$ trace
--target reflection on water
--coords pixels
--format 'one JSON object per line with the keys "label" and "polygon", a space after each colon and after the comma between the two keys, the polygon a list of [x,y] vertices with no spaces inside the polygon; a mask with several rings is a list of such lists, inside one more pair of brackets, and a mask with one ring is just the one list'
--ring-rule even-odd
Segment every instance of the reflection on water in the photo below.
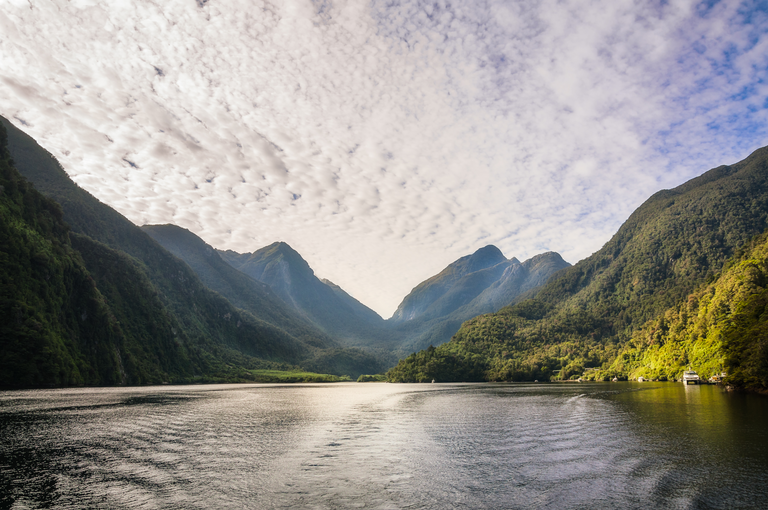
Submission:
{"label": "reflection on water", "polygon": [[768,445],[764,433],[768,410],[768,399],[759,396],[725,393],[715,386],[687,386],[671,383],[390,385],[349,383],[328,385],[247,385],[0,392],[0,508],[648,508],[758,508],[768,500]]}

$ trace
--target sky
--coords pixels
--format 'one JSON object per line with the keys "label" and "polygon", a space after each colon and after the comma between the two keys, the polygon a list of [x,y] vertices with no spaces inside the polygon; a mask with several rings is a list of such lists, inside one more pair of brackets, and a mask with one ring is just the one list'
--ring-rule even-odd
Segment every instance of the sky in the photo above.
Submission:
{"label": "sky", "polygon": [[138,225],[172,223],[191,230],[216,248],[248,252],[285,240],[306,259],[318,277],[329,279],[387,319],[410,289],[459,258],[491,243],[521,261],[544,251],[556,251],[572,264],[600,249],[637,207],[658,190],[674,187],[713,167],[737,162],[768,141],[768,1],[542,0],[538,1],[186,0],[0,0],[0,114],[39,141],[79,185]]}

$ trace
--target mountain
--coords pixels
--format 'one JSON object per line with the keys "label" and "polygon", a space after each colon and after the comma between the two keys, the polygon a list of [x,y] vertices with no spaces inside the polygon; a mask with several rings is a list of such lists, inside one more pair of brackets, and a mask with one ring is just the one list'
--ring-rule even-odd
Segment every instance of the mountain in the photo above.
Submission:
{"label": "mountain", "polygon": [[400,323],[416,319],[443,316],[467,303],[500,278],[508,267],[520,265],[519,261],[514,258],[507,260],[496,246],[489,245],[468,256],[463,257],[451,264],[438,274],[426,280],[413,289],[403,300],[390,320],[394,323]]}
{"label": "mountain", "polygon": [[5,129],[0,124],[0,318],[0,387],[88,384],[117,384],[125,381],[122,371],[120,351],[124,349],[124,337],[79,256],[69,242],[67,225],[63,222],[61,209],[55,202],[43,196],[18,174],[7,150]]}
{"label": "mountain", "polygon": [[[234,361],[258,366],[260,361],[243,352],[263,357],[295,358],[296,345],[279,333],[256,328],[247,317],[240,330],[243,336],[229,335],[229,345],[188,337],[188,332],[162,304],[155,289],[135,260],[87,237],[70,231],[59,204],[39,193],[14,167],[5,143],[5,129],[0,124],[0,150],[2,162],[2,213],[0,217],[0,279],[3,283],[0,304],[3,319],[1,329],[0,385],[4,387],[28,387],[84,385],[138,384],[201,380],[227,371],[226,363]],[[221,300],[204,304],[222,305]],[[235,316],[220,319],[240,320]],[[263,363],[266,368],[275,364]],[[217,358],[210,353],[217,350]]]}
{"label": "mountain", "polygon": [[285,304],[271,289],[268,285],[253,279],[229,265],[221,258],[218,252],[190,231],[174,225],[145,225],[140,228],[167,250],[188,264],[207,287],[219,293],[237,307],[248,311],[269,323],[280,327],[294,336],[319,347],[336,346],[336,342],[303,319],[290,307]]}
{"label": "mountain", "polygon": [[658,192],[636,210],[602,249],[552,278],[534,296],[493,314],[483,315],[466,322],[451,341],[435,349],[414,354],[390,372],[391,380],[547,380],[558,371],[560,376],[590,368],[608,368],[635,332],[647,322],[686,299],[696,287],[715,275],[736,251],[768,226],[768,148],[762,148],[737,164],[716,168],[674,189]]}
{"label": "mountain", "polygon": [[[233,374],[243,374],[241,368],[260,368],[291,367],[303,364],[318,366],[318,360],[329,359],[328,350],[337,347],[325,337],[295,336],[284,329],[271,312],[258,317],[234,306],[222,296],[206,287],[188,265],[174,256],[120,214],[103,204],[72,182],[55,159],[31,139],[4,119],[0,118],[7,131],[7,150],[19,172],[44,194],[58,203],[64,230],[71,227],[69,246],[96,288],[98,298],[103,304],[100,314],[111,315],[124,345],[99,335],[89,349],[120,353],[114,362],[126,373],[116,380],[114,374],[82,378],[83,384],[112,384],[116,381],[137,384],[171,381],[213,380],[220,377],[231,380]],[[77,345],[77,329],[70,325],[71,332],[62,341],[71,343],[70,358],[87,357]],[[45,381],[33,384],[54,385],[69,384],[80,379],[75,376],[58,379],[51,374],[45,374]],[[60,326],[40,324],[41,330],[54,331]],[[359,359],[358,352],[346,358],[354,364]],[[95,362],[86,364],[98,372],[101,365]],[[126,364],[121,356],[128,354],[132,364]],[[105,346],[98,344],[102,337],[111,343]],[[371,360],[363,358],[366,373]],[[25,290],[17,286],[11,297]],[[50,291],[45,287],[33,287],[44,293]],[[17,335],[10,340],[22,342],[22,336]]]}
{"label": "mountain", "polygon": [[448,341],[464,321],[479,314],[495,311],[513,302],[524,293],[544,283],[552,274],[570,265],[555,253],[542,254],[521,263],[515,258],[507,260],[497,247],[487,246],[470,255],[457,260],[440,273],[417,286],[402,302],[393,316],[386,321],[330,281],[318,279],[306,261],[286,243],[278,242],[252,253],[240,254],[232,251],[218,252],[229,264],[259,281],[266,283],[285,301],[325,332],[351,345],[372,348],[402,354],[434,344],[438,345]]}
{"label": "mountain", "polygon": [[489,245],[468,256],[462,257],[435,276],[418,285],[402,302],[389,322],[405,340],[402,344],[402,350],[411,351],[445,343],[453,336],[463,322],[477,315],[496,311],[503,307],[513,303],[527,292],[543,284],[556,272],[570,266],[557,253],[551,252],[538,255],[521,263],[516,258],[506,259],[497,247]]}
{"label": "mountain", "polygon": [[[268,285],[249,276],[225,262],[220,253],[190,231],[174,225],[145,225],[140,228],[166,249],[187,263],[206,286],[222,295],[237,307],[248,311],[269,323],[279,327],[304,343],[325,350],[312,359],[303,360],[303,364],[314,369],[357,376],[361,373],[378,373],[390,366],[392,359],[353,348],[340,346],[337,340],[319,329],[291,306],[286,304]],[[382,320],[375,313],[349,296],[337,287],[332,290],[343,297],[338,297],[351,307],[357,304],[361,316],[370,315],[372,319]],[[311,271],[301,257],[294,252],[295,256]]]}
{"label": "mountain", "polygon": [[268,285],[281,299],[314,325],[346,345],[373,348],[390,349],[392,340],[383,319],[373,311],[330,282],[318,279],[306,261],[285,242],[277,242],[254,252],[242,254],[232,251],[218,251],[222,258],[233,267],[254,279]]}

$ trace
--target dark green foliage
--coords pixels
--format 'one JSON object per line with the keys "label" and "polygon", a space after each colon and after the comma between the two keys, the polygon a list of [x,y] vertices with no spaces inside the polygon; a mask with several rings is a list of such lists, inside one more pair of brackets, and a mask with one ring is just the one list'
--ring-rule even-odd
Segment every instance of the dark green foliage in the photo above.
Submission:
{"label": "dark green foliage", "polygon": [[337,343],[330,337],[299,316],[295,310],[287,305],[264,283],[258,281],[239,271],[224,261],[216,250],[190,231],[174,225],[146,225],[141,228],[166,249],[187,263],[206,286],[222,295],[234,305],[249,312],[268,323],[280,328],[305,343],[319,348],[334,347]]}
{"label": "dark green foliage", "polygon": [[485,380],[485,372],[487,367],[486,360],[481,356],[474,355],[470,352],[462,350],[453,351],[446,348],[447,344],[436,348],[432,346],[422,351],[412,354],[404,360],[400,361],[398,365],[387,372],[387,379],[391,382],[453,382],[465,381],[470,382]]}
{"label": "dark green foliage", "polygon": [[298,383],[307,382],[305,383],[343,382],[350,381],[350,378],[346,376],[339,376],[331,374],[326,374],[307,372],[298,370],[290,371],[266,370],[253,370],[245,377],[250,377],[252,382],[265,383]]}
{"label": "dark green foliage", "polygon": [[[483,361],[485,380],[513,380],[523,374],[546,373],[542,367],[560,371],[557,376],[568,378],[582,370],[593,368],[607,370],[623,347],[643,324],[681,302],[700,284],[713,277],[738,248],[763,231],[768,223],[768,149],[760,149],[738,164],[717,168],[675,189],[657,193],[638,209],[600,251],[554,277],[536,293],[536,301],[524,301],[493,314],[467,321],[448,344],[438,347],[436,356],[477,356]],[[424,371],[420,366],[409,367],[397,365],[396,370],[417,374]],[[759,349],[749,359],[761,356]],[[752,341],[760,344],[757,332]]]}
{"label": "dark green foliage", "polygon": [[[222,260],[219,253],[194,234],[175,225],[156,225],[141,227],[163,246],[188,264],[207,286],[217,291],[231,302],[283,330],[308,346],[300,361],[302,365],[316,371],[328,371],[334,374],[357,374],[367,371],[379,371],[392,364],[391,357],[364,351],[354,348],[340,348],[337,342],[302,317],[273,293],[269,286],[244,274]],[[327,284],[310,281],[309,285],[318,285],[324,289]],[[310,271],[308,265],[304,269]]]}
{"label": "dark green foliage", "polygon": [[355,378],[364,373],[376,373],[383,370],[392,364],[391,357],[388,353],[378,353],[356,348],[334,348],[317,351],[313,356],[302,361],[301,365],[309,370],[317,372],[324,371],[339,375],[343,374]]}
{"label": "dark green foliage", "polygon": [[115,384],[125,382],[123,367],[123,335],[78,254],[71,246],[67,234],[68,228],[62,219],[62,212],[58,204],[38,193],[15,169],[4,144],[6,131],[0,124],[0,318],[0,387],[56,386],[90,384]]}
{"label": "dark green foliage", "polygon": [[357,378],[357,382],[387,382],[387,376],[384,374],[379,374],[369,375],[361,375]]}

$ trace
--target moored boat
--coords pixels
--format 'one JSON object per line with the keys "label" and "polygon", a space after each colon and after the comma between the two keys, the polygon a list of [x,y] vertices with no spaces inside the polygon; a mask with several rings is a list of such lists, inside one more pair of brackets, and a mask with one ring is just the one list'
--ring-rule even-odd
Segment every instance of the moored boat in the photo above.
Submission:
{"label": "moored boat", "polygon": [[700,384],[700,378],[696,372],[692,370],[684,371],[682,379],[683,384]]}

